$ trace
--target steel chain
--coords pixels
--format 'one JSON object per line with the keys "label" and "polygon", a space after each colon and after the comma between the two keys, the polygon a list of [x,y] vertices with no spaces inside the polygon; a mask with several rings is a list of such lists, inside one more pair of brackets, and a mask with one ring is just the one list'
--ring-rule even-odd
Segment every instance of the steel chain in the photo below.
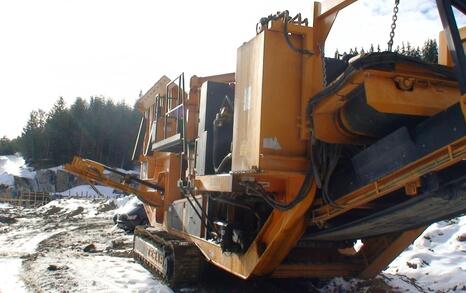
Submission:
{"label": "steel chain", "polygon": [[322,73],[323,83],[324,89],[327,85],[327,75],[326,71],[325,56],[325,47],[323,43],[319,45],[319,47],[321,59],[322,67]]}
{"label": "steel chain", "polygon": [[396,24],[398,18],[397,13],[398,15],[399,8],[398,8],[400,0],[395,0],[395,5],[393,9],[392,23],[391,26],[390,38],[388,44],[388,51],[391,52],[393,48],[394,38],[395,34]]}

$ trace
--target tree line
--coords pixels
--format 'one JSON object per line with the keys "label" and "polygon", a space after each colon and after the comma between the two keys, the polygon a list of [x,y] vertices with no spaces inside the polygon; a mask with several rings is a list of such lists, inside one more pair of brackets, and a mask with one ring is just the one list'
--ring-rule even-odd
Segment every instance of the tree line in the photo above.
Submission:
{"label": "tree line", "polygon": [[127,168],[131,166],[131,156],[141,116],[137,110],[122,102],[115,103],[111,100],[100,97],[91,97],[89,102],[78,97],[70,107],[65,106],[64,98],[60,97],[48,113],[40,109],[31,112],[20,136],[13,140],[3,137],[0,141],[0,155],[6,155],[20,152],[29,163],[38,168],[60,165],[71,161],[74,155],[77,155],[113,166]]}
{"label": "tree line", "polygon": [[[426,62],[431,63],[438,63],[438,47],[436,39],[428,39],[421,48],[420,46],[415,47],[410,44],[410,42],[404,43],[403,41],[401,47],[399,44],[393,51],[396,53],[407,56],[418,58]],[[380,44],[375,48],[373,44],[368,48],[351,48],[349,52],[340,53],[338,49],[336,51],[333,58],[346,60],[350,58],[359,54],[372,53],[377,52],[381,52]]]}

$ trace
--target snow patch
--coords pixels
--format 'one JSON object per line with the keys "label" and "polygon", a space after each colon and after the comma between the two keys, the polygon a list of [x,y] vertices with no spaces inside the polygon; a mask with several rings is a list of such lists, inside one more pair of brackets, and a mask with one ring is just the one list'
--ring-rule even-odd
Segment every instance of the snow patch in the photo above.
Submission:
{"label": "snow patch", "polygon": [[51,167],[44,170],[49,170],[55,172],[55,173],[60,170],[64,170],[64,166],[62,165],[58,165],[60,166]]}
{"label": "snow patch", "polygon": [[14,184],[14,176],[9,174],[5,172],[0,174],[0,185],[13,186]]}
{"label": "snow patch", "polygon": [[[146,270],[140,265],[136,263],[131,259],[109,257],[107,256],[97,256],[90,258],[72,259],[67,264],[71,270],[75,271],[76,278],[80,280],[87,280],[84,282],[79,282],[77,291],[88,292],[143,292],[166,293],[172,293],[172,290],[158,281]],[[82,268],[86,268],[84,271]]]}
{"label": "snow patch", "polygon": [[[428,227],[418,239],[401,254],[374,280],[380,280],[386,283],[397,292],[462,292],[466,290],[466,216],[462,216],[451,220],[438,222]],[[318,289],[322,292],[352,292],[363,284],[364,280],[353,279],[333,278],[325,287]]]}
{"label": "snow patch", "polygon": [[[58,194],[64,196],[86,197],[98,197],[100,196],[91,186],[87,185],[81,185],[72,188],[63,192],[57,193]],[[95,185],[94,187],[104,196],[108,198],[111,197],[115,197],[122,194],[114,192],[116,191],[112,188],[107,186]]]}
{"label": "snow patch", "polygon": [[7,177],[7,175],[33,179],[35,177],[35,173],[31,168],[27,166],[25,160],[19,155],[10,155],[6,156],[0,156],[0,180]]}
{"label": "snow patch", "polygon": [[17,293],[27,292],[26,288],[24,285],[23,281],[21,281],[20,274],[22,264],[22,260],[18,258],[0,258],[0,268],[2,268],[2,280],[0,283],[0,292],[19,292]]}
{"label": "snow patch", "polygon": [[6,203],[0,203],[0,209],[9,209],[13,208],[10,204]]}
{"label": "snow patch", "polygon": [[[36,210],[40,213],[47,215],[63,215],[73,217],[83,217],[87,218],[101,216],[109,216],[105,213],[99,215],[98,206],[95,202],[83,199],[77,199],[71,198],[69,199],[61,199],[52,201]],[[100,205],[104,204],[104,201],[99,201]]]}
{"label": "snow patch", "polygon": [[[401,279],[397,276],[405,276],[410,279],[414,279],[417,285],[427,290],[442,291],[453,291],[466,290],[466,242],[458,240],[460,236],[466,233],[466,216],[433,224],[427,228],[424,232],[412,245],[390,264],[384,274],[395,279]],[[393,283],[399,283],[398,280]]]}

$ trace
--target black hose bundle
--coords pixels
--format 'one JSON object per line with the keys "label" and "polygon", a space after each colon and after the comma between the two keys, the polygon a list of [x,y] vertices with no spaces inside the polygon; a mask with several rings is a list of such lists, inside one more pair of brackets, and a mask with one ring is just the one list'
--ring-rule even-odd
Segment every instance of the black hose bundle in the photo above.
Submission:
{"label": "black hose bundle", "polygon": [[328,194],[330,180],[333,173],[336,168],[341,157],[342,151],[342,145],[334,144],[330,144],[317,140],[313,136],[313,147],[311,150],[311,156],[312,168],[317,186],[321,191],[322,198],[325,203],[335,208],[341,208],[341,206],[335,204],[333,200]]}
{"label": "black hose bundle", "polygon": [[289,210],[293,208],[303,200],[304,200],[310,191],[314,180],[314,175],[311,168],[311,172],[307,172],[302,185],[298,193],[293,200],[288,203],[284,203],[277,201],[272,197],[274,197],[274,193],[267,192],[261,184],[254,182],[243,182],[239,184],[244,186],[246,194],[253,196],[261,197],[267,204],[273,208],[281,211],[285,211]]}
{"label": "black hose bundle", "polygon": [[256,224],[256,229],[254,233],[258,232],[262,226],[262,220],[260,216],[257,211],[250,206],[245,204],[239,203],[241,202],[225,197],[221,197],[223,196],[213,193],[209,193],[209,198],[215,201],[223,203],[237,207],[243,209],[250,211],[253,214],[257,221]]}
{"label": "black hose bundle", "polygon": [[288,9],[284,11],[282,12],[277,12],[276,14],[261,18],[259,22],[256,26],[256,32],[259,33],[261,29],[260,28],[267,26],[270,21],[282,19],[284,22],[284,37],[287,44],[289,48],[296,52],[301,54],[310,56],[314,55],[314,53],[304,48],[298,48],[293,45],[290,39],[290,34],[288,28],[289,23],[303,24],[308,25],[308,19],[301,20],[301,14],[297,14],[294,18],[290,17]]}

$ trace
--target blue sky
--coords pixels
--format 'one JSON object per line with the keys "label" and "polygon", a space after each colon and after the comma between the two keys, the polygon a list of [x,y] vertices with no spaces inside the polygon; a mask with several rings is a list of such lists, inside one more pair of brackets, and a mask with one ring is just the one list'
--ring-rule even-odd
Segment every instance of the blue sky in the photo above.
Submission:
{"label": "blue sky", "polygon": [[[18,0],[12,1],[0,0],[0,99],[3,105],[0,117],[0,136],[6,135],[11,138],[20,134],[31,110],[39,108],[48,110],[60,95],[69,104],[77,97],[103,96],[112,98],[117,101],[126,100],[130,105],[136,100],[140,90],[146,91],[163,74],[173,77],[184,71],[187,75],[196,74],[200,76],[235,71],[236,50],[241,44],[254,36],[256,23],[260,17],[288,8],[292,13],[302,12],[305,16],[310,17],[312,1],[284,0],[231,1],[205,0],[154,1],[150,0],[129,1],[115,0]],[[382,48],[386,47],[391,21],[393,1],[361,0],[340,13],[326,45],[327,54],[332,55],[336,48],[346,51],[350,48],[380,44]],[[414,45],[421,45],[428,38],[436,38],[441,28],[434,1],[401,0],[395,45],[407,40]],[[466,25],[464,15],[460,20],[460,25]]]}

